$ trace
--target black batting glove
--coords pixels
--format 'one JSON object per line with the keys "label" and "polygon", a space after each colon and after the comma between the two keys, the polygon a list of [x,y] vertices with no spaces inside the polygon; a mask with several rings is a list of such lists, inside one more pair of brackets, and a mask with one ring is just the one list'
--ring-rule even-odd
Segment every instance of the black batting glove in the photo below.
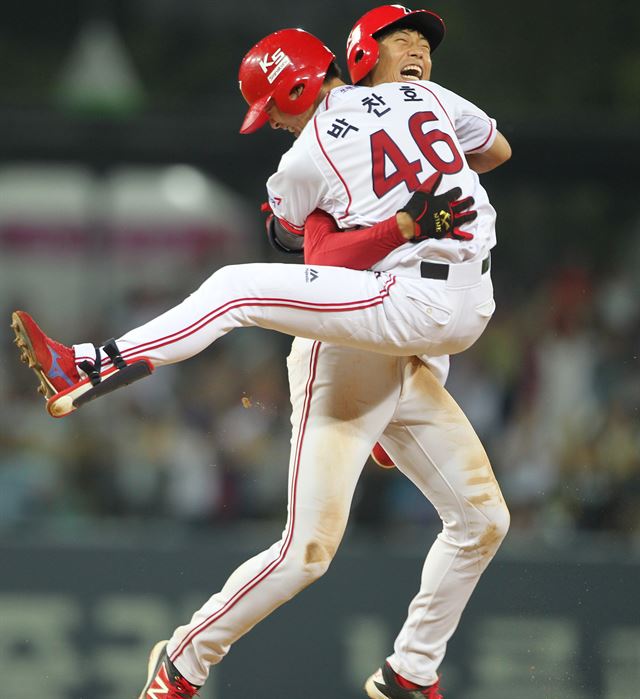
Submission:
{"label": "black batting glove", "polygon": [[433,238],[438,239],[449,238],[462,241],[474,239],[472,234],[462,230],[460,226],[477,219],[477,211],[470,208],[476,203],[472,196],[459,199],[462,193],[461,189],[457,187],[438,195],[434,193],[439,185],[442,178],[442,173],[437,172],[425,181],[403,208],[399,210],[408,213],[415,222],[415,236],[408,241],[414,243]]}

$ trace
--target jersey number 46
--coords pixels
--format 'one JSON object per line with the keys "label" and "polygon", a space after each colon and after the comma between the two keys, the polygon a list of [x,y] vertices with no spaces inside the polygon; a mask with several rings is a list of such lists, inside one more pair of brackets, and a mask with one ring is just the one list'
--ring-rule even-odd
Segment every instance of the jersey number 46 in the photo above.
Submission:
{"label": "jersey number 46", "polygon": [[[417,190],[421,183],[417,175],[423,170],[420,159],[410,162],[385,130],[380,130],[371,135],[373,189],[378,198],[382,198],[389,191],[404,182],[410,192]],[[408,121],[409,132],[424,157],[436,171],[446,174],[455,174],[463,168],[464,160],[450,135],[436,128],[423,132],[423,125],[429,122],[437,121],[436,115],[431,111],[415,113]],[[452,156],[450,160],[443,160],[433,146],[437,143],[447,144]],[[391,174],[386,175],[386,162],[387,158],[395,169]]]}

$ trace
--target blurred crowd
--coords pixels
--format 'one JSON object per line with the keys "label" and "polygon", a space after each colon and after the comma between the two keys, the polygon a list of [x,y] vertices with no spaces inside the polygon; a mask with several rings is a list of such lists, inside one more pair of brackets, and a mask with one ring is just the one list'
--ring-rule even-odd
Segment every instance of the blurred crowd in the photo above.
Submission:
{"label": "blurred crowd", "polygon": [[[7,333],[2,352],[3,409],[0,425],[0,531],[44,526],[72,530],[103,520],[141,521],[163,517],[198,527],[242,519],[284,520],[290,431],[290,411],[285,360],[292,339],[256,328],[236,331],[188,362],[159,370],[152,377],[89,406],[62,421],[47,417],[32,374],[20,365]],[[561,267],[518,300],[497,289],[498,309],[482,339],[471,350],[454,358],[447,388],[461,405],[484,442],[512,513],[513,529],[561,538],[583,530],[615,533],[631,541],[640,539],[640,378],[638,352],[640,337],[640,283],[632,264],[623,264],[596,278],[585,266]],[[354,503],[354,520],[371,528],[436,521],[435,511],[398,471],[380,469],[371,462],[366,464]],[[131,297],[129,306],[120,310],[124,327],[155,314],[171,300],[143,295]],[[91,332],[111,336],[114,330],[98,326]]]}
{"label": "blurred crowd", "polygon": [[513,514],[515,527],[535,527],[555,537],[572,530],[612,531],[631,538],[640,535],[640,380],[638,350],[640,338],[640,281],[632,271],[618,270],[595,280],[584,267],[565,267],[534,289],[526,303],[515,306],[506,297],[477,348],[456,359],[448,389],[458,398],[484,441]]}
{"label": "blurred crowd", "polygon": [[[319,4],[286,2],[275,16],[268,4],[138,3],[61,4],[54,22],[35,22],[29,7],[14,3],[1,36],[7,59],[0,96],[0,143],[6,152],[0,172],[0,312],[6,330],[0,336],[0,533],[47,528],[73,531],[105,521],[143,522],[163,518],[197,527],[244,519],[284,521],[290,432],[290,410],[285,360],[292,339],[261,330],[238,330],[199,355],[59,421],[46,416],[33,374],[20,364],[7,326],[12,308],[31,310],[51,335],[64,342],[106,340],[178,302],[197,281],[225,262],[264,259],[251,214],[277,159],[271,134],[248,140],[236,133],[243,109],[234,78],[243,49],[287,17],[312,29],[338,50],[353,19],[366,10],[365,3],[343,3],[327,14]],[[583,531],[614,533],[629,540],[640,540],[640,280],[640,228],[635,187],[639,78],[637,42],[638,8],[633,4],[608,15],[590,3],[554,4],[543,51],[522,51],[531,19],[470,2],[436,3],[433,8],[446,16],[452,42],[437,63],[438,79],[494,111],[517,156],[488,187],[501,219],[493,274],[498,310],[476,346],[453,359],[447,388],[464,409],[486,447],[512,513],[512,529],[562,538]],[[368,462],[354,500],[354,520],[371,528],[436,522],[434,510],[397,470],[384,470]],[[205,173],[217,171],[233,192]],[[584,50],[602,43],[609,36],[606,52]]]}

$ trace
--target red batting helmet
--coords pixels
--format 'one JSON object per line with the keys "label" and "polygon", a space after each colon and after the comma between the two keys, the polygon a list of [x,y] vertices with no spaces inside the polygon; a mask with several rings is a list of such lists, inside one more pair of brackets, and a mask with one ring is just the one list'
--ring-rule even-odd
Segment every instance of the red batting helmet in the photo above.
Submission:
{"label": "red batting helmet", "polygon": [[[250,106],[239,132],[244,134],[253,132],[268,122],[268,115],[265,109],[272,98],[281,112],[294,115],[300,114],[310,107],[318,95],[330,64],[336,57],[317,37],[301,29],[284,29],[270,34],[252,47],[243,59],[239,71],[239,83],[242,94]],[[296,99],[292,99],[291,92],[300,85],[304,88],[302,92]]]}
{"label": "red batting helmet", "polygon": [[400,5],[385,5],[373,9],[363,15],[353,27],[347,41],[347,58],[348,68],[352,82],[356,84],[366,77],[376,64],[379,56],[379,48],[375,36],[383,30],[397,28],[410,28],[419,31],[429,42],[433,53],[444,37],[445,27],[443,20],[435,13],[425,10],[412,10]]}

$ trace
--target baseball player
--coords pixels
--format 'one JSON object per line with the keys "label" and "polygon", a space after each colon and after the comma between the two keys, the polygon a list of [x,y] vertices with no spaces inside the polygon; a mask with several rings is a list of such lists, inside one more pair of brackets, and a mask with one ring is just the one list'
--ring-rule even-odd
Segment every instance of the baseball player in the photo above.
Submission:
{"label": "baseball player", "polygon": [[[462,608],[469,596],[456,587],[456,575],[442,576],[442,570],[436,565],[435,546],[425,563],[422,588],[412,603],[406,623],[396,641],[395,652],[382,667],[367,680],[365,690],[371,698],[422,696],[439,696],[435,671],[444,654],[446,639],[452,633]],[[368,13],[354,27],[348,42],[348,59],[351,76],[354,82],[363,81],[373,85],[390,80],[404,80],[428,77],[430,47],[436,48],[441,38],[439,18],[430,13],[412,13],[398,6],[378,8]],[[466,153],[467,159],[479,173],[491,169],[508,157],[509,148],[501,134],[492,134],[490,125],[488,132],[479,131],[488,149],[479,148],[476,153]],[[425,581],[426,577],[438,578],[439,592],[443,606],[452,612],[446,621],[447,635],[443,637],[436,621],[438,612],[424,613],[420,629],[416,631],[416,621],[424,610],[426,600],[433,600],[432,589]],[[390,443],[388,449],[395,457],[401,471],[406,462],[401,450],[402,445]],[[481,129],[486,128],[488,120],[467,106],[469,120],[479,120]],[[296,130],[296,122],[275,113],[276,124]],[[281,191],[271,192],[275,212],[286,198]],[[379,90],[374,99],[381,113],[386,106]],[[457,516],[466,517],[465,509],[474,510],[473,497]],[[498,546],[491,544],[485,552],[487,561]],[[284,157],[282,166],[293,168],[300,175],[303,168],[296,169],[297,163],[284,163]],[[297,230],[280,210],[280,214],[293,233]],[[469,446],[478,441],[474,434],[467,438]],[[456,494],[464,498],[469,496],[461,490]],[[439,243],[433,239],[430,243],[435,249]],[[396,420],[403,413],[400,408],[395,415]],[[293,195],[300,195],[300,189],[296,187]],[[448,487],[458,483],[452,478]],[[277,175],[268,182],[272,187]],[[420,29],[418,37],[411,29]],[[419,394],[412,397],[419,404]],[[381,442],[388,444],[384,433]],[[412,454],[418,463],[421,456]],[[435,501],[438,508],[441,492]],[[440,394],[434,391],[430,399]],[[345,176],[348,184],[353,179]],[[409,99],[414,96],[407,90]],[[487,142],[493,135],[493,143]],[[361,211],[356,205],[353,211]],[[415,58],[419,53],[421,60]]]}
{"label": "baseball player", "polygon": [[[413,238],[372,266],[374,273],[331,267],[319,269],[271,264],[238,265],[221,268],[181,304],[143,326],[100,348],[85,342],[68,351],[59,346],[61,364],[70,366],[63,391],[43,380],[43,392],[55,393],[49,407],[57,417],[69,413],[96,383],[119,385],[137,371],[183,360],[197,353],[234,327],[255,325],[294,335],[394,355],[426,354],[435,356],[463,351],[479,337],[494,309],[488,250],[495,244],[495,213],[475,173],[467,164],[464,153],[492,149],[496,138],[494,122],[470,103],[434,83],[387,84],[372,88],[347,86],[329,72],[334,56],[320,41],[300,30],[286,30],[269,35],[245,57],[240,73],[243,93],[251,105],[242,129],[246,133],[269,121],[300,135],[268,183],[273,211],[288,229],[302,233],[305,220],[317,207],[327,211],[344,227],[370,226],[394,211],[412,211],[408,198],[437,172],[475,200],[478,216],[470,225],[471,240]],[[25,313],[14,319],[28,349],[38,344],[38,331]]]}
{"label": "baseball player", "polygon": [[[368,228],[343,231],[338,229],[333,217],[318,209],[306,219],[304,236],[291,233],[277,222],[272,213],[267,220],[267,231],[269,239],[275,249],[288,254],[303,252],[305,263],[313,265],[337,265],[355,269],[367,269],[389,252],[408,240],[414,239],[415,220],[405,211],[400,212],[393,218]],[[458,187],[439,195],[433,194],[441,178],[440,173],[423,187],[429,195],[425,200],[417,199],[408,206],[415,218],[425,209],[433,214],[420,220],[421,236],[438,238],[447,237],[468,241],[473,236],[459,227],[476,218],[476,212],[468,208],[475,202],[471,196],[458,201],[461,192]],[[448,374],[449,358],[445,355],[437,357],[421,357],[443,386]],[[389,468],[394,466],[393,462],[380,444],[376,443],[371,454],[374,461],[382,467]],[[336,382],[335,377],[329,389],[338,395],[343,388]]]}
{"label": "baseball player", "polygon": [[[355,483],[375,439],[385,431],[386,445],[402,469],[435,504],[446,526],[428,555],[422,585],[396,646],[396,657],[392,678],[374,682],[369,696],[399,696],[437,696],[436,668],[469,594],[507,529],[508,515],[485,453],[463,415],[432,375],[412,354],[460,351],[473,342],[486,324],[493,305],[486,254],[492,243],[493,218],[485,193],[474,235],[481,239],[460,256],[454,249],[441,253],[443,262],[431,262],[426,250],[409,260],[428,240],[401,245],[391,253],[401,274],[275,265],[244,265],[219,271],[179,307],[105,347],[68,349],[44,336],[24,313],[14,320],[25,351],[51,391],[58,391],[54,406],[87,393],[91,378],[124,375],[133,367],[169,363],[191,355],[234,326],[255,324],[309,337],[305,348],[289,357],[294,427],[289,489],[289,519],[281,541],[241,566],[185,627],[178,628],[169,643],[158,644],[151,656],[149,683],[141,696],[154,696],[161,687],[170,687],[171,697],[192,696],[206,678],[210,665],[220,661],[232,642],[270,612],[325,571],[342,536]],[[460,156],[455,98],[430,83],[416,86],[440,97],[455,117],[449,127],[439,122],[435,142],[424,135],[430,131],[408,129],[422,155],[411,161],[383,135],[372,141],[368,137],[385,130],[372,117],[351,124],[352,112],[346,103],[332,109],[319,103],[336,88],[349,101],[339,80],[313,81],[306,71],[304,85],[316,93],[307,106],[309,117],[301,128],[296,147],[312,124],[316,133],[342,138],[333,123],[365,137],[370,149],[365,153],[374,188],[390,187],[380,198],[393,194],[393,179],[404,188],[404,207],[411,192],[424,184],[434,159],[440,167],[462,167],[449,175],[462,173],[463,191],[484,195]],[[279,33],[277,49],[261,41],[245,59],[261,56],[267,69],[280,61],[270,85],[289,85],[276,118],[286,124],[290,98],[296,81],[311,65],[318,65],[318,47],[309,36],[296,33],[294,44],[286,45],[292,35]],[[363,88],[350,88],[377,119],[389,103],[398,115],[410,114],[403,102],[422,101],[427,97],[412,89],[380,95]],[[320,404],[321,421],[312,418],[334,376],[370,390],[353,402],[348,392],[332,405]],[[354,185],[349,201],[351,214],[368,203]],[[343,348],[332,362],[333,347],[317,339],[353,347],[350,364]],[[382,364],[363,364],[361,348],[375,350]],[[383,166],[387,156],[396,167],[395,175]],[[382,170],[373,151],[374,146],[383,153]],[[438,109],[430,97],[420,108]],[[288,211],[272,192],[275,208]],[[90,377],[79,383],[77,366]],[[285,191],[281,167],[277,184]],[[489,131],[496,126],[481,114]],[[282,275],[300,273],[293,282]],[[284,220],[295,227],[295,215]],[[289,62],[283,68],[280,50]],[[273,109],[266,99],[261,108]],[[255,116],[254,103],[247,118]]]}

